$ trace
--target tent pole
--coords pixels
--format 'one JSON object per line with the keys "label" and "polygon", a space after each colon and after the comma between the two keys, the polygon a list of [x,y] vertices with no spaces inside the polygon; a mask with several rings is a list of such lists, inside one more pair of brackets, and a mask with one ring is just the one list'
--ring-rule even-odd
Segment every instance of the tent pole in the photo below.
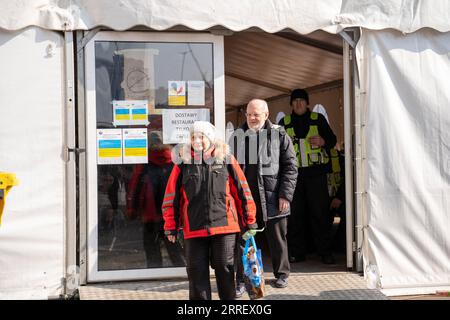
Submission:
{"label": "tent pole", "polygon": [[361,33],[360,28],[347,28],[339,33],[344,41],[344,99],[345,145],[346,191],[346,219],[347,259],[347,266],[351,265],[355,267],[357,272],[363,272],[363,254],[362,250],[363,242],[363,222],[362,218],[364,215],[364,192],[363,152],[363,142],[362,133],[364,125],[361,108],[361,95],[364,94],[360,89],[360,81],[358,71],[358,65],[356,59],[356,46],[359,40]]}
{"label": "tent pole", "polygon": [[364,224],[365,208],[364,203],[366,195],[364,181],[366,175],[364,170],[365,168],[365,156],[363,151],[364,145],[364,120],[362,99],[365,92],[361,91],[358,69],[358,65],[356,53],[356,48],[355,48],[352,55],[354,60],[353,67],[353,79],[354,101],[354,112],[355,152],[354,151],[355,158],[355,184],[356,188],[355,193],[355,203],[356,207],[355,216],[355,231],[356,253],[356,272],[363,272],[363,261],[364,231]]}
{"label": "tent pole", "polygon": [[345,187],[346,219],[346,247],[347,269],[353,269],[353,249],[354,245],[353,232],[354,225],[353,204],[353,179],[352,139],[352,130],[351,107],[351,72],[350,74],[351,66],[351,51],[348,43],[343,40],[343,47],[344,51],[343,62],[343,73],[344,83],[343,87],[344,91],[344,138],[345,146],[344,150],[345,154],[345,179],[346,183]]}
{"label": "tent pole", "polygon": [[[87,173],[86,152],[78,153],[78,214],[79,222],[78,226],[79,238],[79,257],[78,261],[80,269],[79,277],[80,285],[84,285],[87,284]],[[77,99],[76,101],[78,121],[77,126],[77,142],[80,150],[86,150],[86,121],[85,98],[85,54],[84,45],[80,39],[85,39],[82,31],[76,31],[76,50],[77,54],[76,58],[77,82]],[[83,44],[82,48],[78,47]]]}
{"label": "tent pole", "polygon": [[65,212],[64,239],[65,243],[64,258],[65,263],[64,268],[64,296],[70,296],[78,287],[78,269],[76,265],[76,179],[75,138],[75,112],[74,108],[75,104],[74,65],[74,50],[73,35],[72,31],[64,31],[64,70],[65,78],[64,95],[65,99],[64,108],[65,121],[64,132],[65,144],[64,148],[65,172]]}

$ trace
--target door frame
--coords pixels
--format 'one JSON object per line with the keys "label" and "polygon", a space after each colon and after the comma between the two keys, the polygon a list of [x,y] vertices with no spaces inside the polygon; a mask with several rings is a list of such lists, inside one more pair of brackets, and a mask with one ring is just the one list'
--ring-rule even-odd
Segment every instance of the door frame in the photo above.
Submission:
{"label": "door frame", "polygon": [[356,53],[356,47],[361,35],[361,28],[354,27],[343,29],[339,34],[343,39],[343,50],[344,108],[345,165],[346,197],[346,247],[347,269],[359,272],[363,272],[363,234],[364,198],[365,194],[364,189],[364,167],[363,160],[365,159],[364,152],[364,136],[363,138],[364,116],[362,110],[360,81]]}
{"label": "door frame", "polygon": [[95,41],[158,42],[168,42],[213,43],[214,97],[214,123],[219,133],[225,138],[225,102],[224,69],[224,47],[223,36],[206,33],[175,32],[99,31],[87,43],[84,49],[84,79],[86,150],[86,202],[85,239],[80,241],[85,243],[86,271],[85,282],[116,281],[173,278],[187,278],[186,267],[118,270],[110,271],[98,271],[98,215],[97,211],[98,205],[97,183],[96,138],[96,101],[95,78]]}

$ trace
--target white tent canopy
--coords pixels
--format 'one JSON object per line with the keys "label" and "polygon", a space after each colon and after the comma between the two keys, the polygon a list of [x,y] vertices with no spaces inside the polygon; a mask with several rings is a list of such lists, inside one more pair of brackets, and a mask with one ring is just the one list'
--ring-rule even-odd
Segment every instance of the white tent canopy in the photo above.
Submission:
{"label": "white tent canopy", "polygon": [[380,285],[388,295],[433,293],[439,290],[450,290],[450,218],[449,214],[450,202],[450,135],[448,129],[450,125],[450,93],[448,89],[450,70],[450,33],[440,33],[428,28],[405,36],[393,30],[363,32],[357,48],[361,79],[361,89],[367,93],[363,99],[365,147],[364,164],[366,172],[364,186],[365,195],[364,233],[365,237],[364,250],[365,264],[377,266]]}
{"label": "white tent canopy", "polygon": [[[269,33],[291,30],[307,35],[315,31],[337,33],[347,27],[362,27],[363,33],[357,49],[361,88],[365,93],[362,103],[364,114],[364,186],[360,193],[365,193],[363,229],[365,265],[377,265],[380,285],[395,294],[432,292],[430,288],[448,287],[450,283],[449,254],[450,242],[449,227],[450,154],[446,129],[450,124],[448,84],[450,80],[450,1],[398,0],[226,0],[221,1],[201,0],[192,1],[172,0],[33,0],[0,0],[0,65],[6,75],[0,85],[0,170],[17,173],[23,185],[9,196],[8,209],[0,235],[0,297],[43,298],[61,293],[63,288],[65,249],[65,171],[61,150],[64,144],[64,78],[64,38],[59,31],[86,30],[103,27],[115,30],[127,30],[138,26],[161,31],[182,25],[192,30],[225,29],[236,31],[258,28]],[[274,50],[284,50],[285,46],[313,54],[320,49],[288,44],[286,39],[260,32],[256,34],[236,34],[226,39],[226,60],[247,55],[253,60],[267,61],[267,54],[283,63]],[[225,60],[228,87],[235,100],[230,103],[236,107],[248,100],[247,91],[237,92],[244,68],[236,64],[235,69]],[[325,52],[327,59],[315,54],[329,74],[329,79],[316,78],[317,84],[341,79],[340,54]],[[302,84],[297,74],[280,77],[285,83],[275,83],[276,87],[289,89]],[[251,35],[253,44],[270,47],[250,56],[239,43],[245,43]],[[274,96],[285,91],[266,88],[267,95]],[[275,45],[271,47],[265,44],[270,36]],[[257,78],[264,78],[253,70],[248,70]],[[244,59],[246,69],[252,66]],[[310,82],[315,79],[306,73]],[[303,59],[308,66],[316,66]]]}
{"label": "white tent canopy", "polygon": [[64,141],[63,104],[64,98],[62,65],[64,37],[56,32],[34,28],[27,28],[26,30],[6,33],[0,31],[0,69],[4,75],[0,81],[0,171],[15,173],[20,181],[19,186],[15,187],[8,196],[0,232],[0,299],[45,299],[51,296],[57,296],[64,290],[61,280],[64,276],[64,239],[65,235],[64,222],[65,203],[64,194],[65,173],[61,152]]}
{"label": "white tent canopy", "polygon": [[307,34],[317,30],[323,30],[332,33],[337,33],[346,27],[356,26],[376,30],[390,28],[409,33],[425,27],[432,28],[442,32],[450,31],[450,2],[443,0],[426,1],[422,0],[399,1],[395,0],[324,0],[320,1],[298,0],[231,0],[221,1],[199,0],[194,1],[172,0],[123,0],[119,1],[101,0],[36,0],[32,2],[20,0],[1,0],[0,28],[8,30],[17,30],[33,25],[44,29],[59,30],[87,30],[102,26],[115,30],[126,30],[136,26],[143,26],[156,30],[165,30],[175,26],[182,25],[194,30],[203,30],[216,26],[221,26],[234,31],[240,31],[253,27],[257,27],[267,32],[272,33],[287,29],[291,29],[302,34]]}

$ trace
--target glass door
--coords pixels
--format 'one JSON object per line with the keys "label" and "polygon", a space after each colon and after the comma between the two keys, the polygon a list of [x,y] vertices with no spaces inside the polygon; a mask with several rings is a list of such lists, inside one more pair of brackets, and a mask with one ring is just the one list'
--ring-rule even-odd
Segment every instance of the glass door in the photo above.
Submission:
{"label": "glass door", "polygon": [[100,32],[86,45],[86,92],[88,184],[88,272],[87,281],[131,280],[186,276],[182,240],[174,244],[167,241],[163,233],[163,222],[161,210],[166,183],[172,169],[171,150],[177,144],[185,141],[190,126],[194,120],[209,120],[220,129],[224,128],[225,117],[223,57],[223,37],[208,34],[121,32]]}

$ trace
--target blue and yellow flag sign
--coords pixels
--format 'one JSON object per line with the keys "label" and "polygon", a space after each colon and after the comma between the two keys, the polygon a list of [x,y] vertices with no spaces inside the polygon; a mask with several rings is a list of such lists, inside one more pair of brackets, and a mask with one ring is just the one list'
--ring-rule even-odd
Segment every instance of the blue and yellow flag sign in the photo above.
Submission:
{"label": "blue and yellow flag sign", "polygon": [[113,112],[113,125],[117,127],[118,126],[139,125],[143,125],[147,126],[149,124],[148,119],[148,100],[112,100]]}
{"label": "blue and yellow flag sign", "polygon": [[97,129],[97,162],[99,165],[110,164],[122,164],[122,129]]}
{"label": "blue and yellow flag sign", "polygon": [[148,145],[147,128],[139,128],[137,129],[123,129],[123,144],[124,148],[123,157],[123,163],[125,164],[148,163]]}

